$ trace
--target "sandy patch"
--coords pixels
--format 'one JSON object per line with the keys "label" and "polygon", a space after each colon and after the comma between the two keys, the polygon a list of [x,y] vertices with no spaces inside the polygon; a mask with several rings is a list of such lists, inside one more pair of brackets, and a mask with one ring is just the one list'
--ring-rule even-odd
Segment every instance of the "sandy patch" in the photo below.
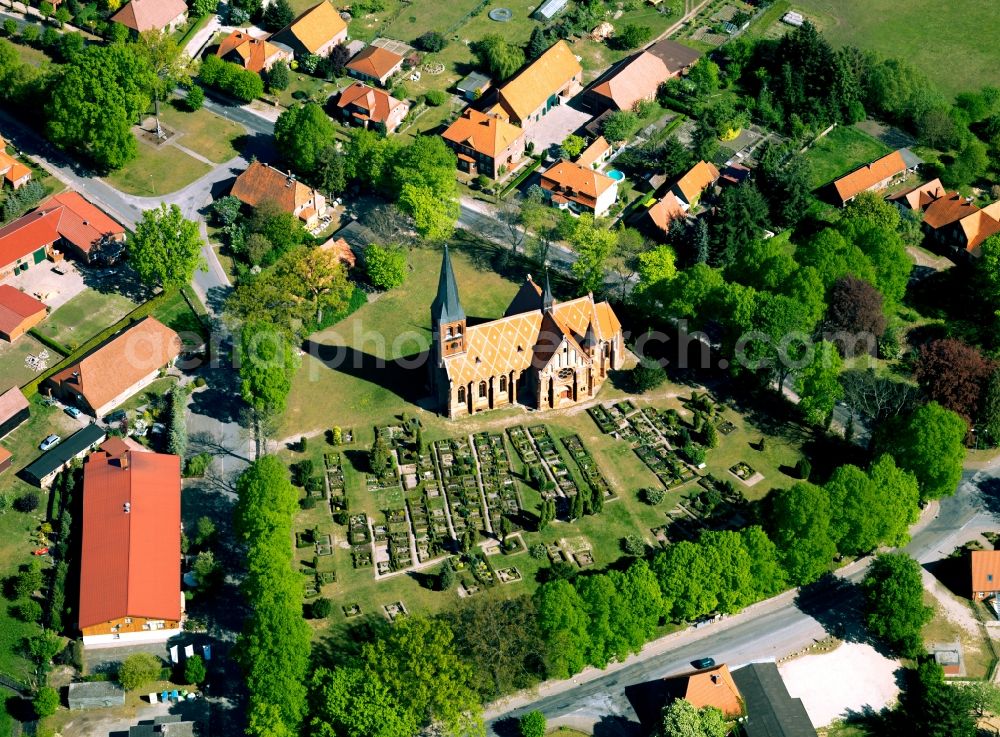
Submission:
{"label": "sandy patch", "polygon": [[801,657],[778,667],[791,696],[801,698],[814,727],[823,727],[843,716],[848,709],[857,711],[868,705],[877,711],[895,702],[899,691],[894,673],[901,667],[899,662],[884,657],[869,645],[846,643],[830,653]]}

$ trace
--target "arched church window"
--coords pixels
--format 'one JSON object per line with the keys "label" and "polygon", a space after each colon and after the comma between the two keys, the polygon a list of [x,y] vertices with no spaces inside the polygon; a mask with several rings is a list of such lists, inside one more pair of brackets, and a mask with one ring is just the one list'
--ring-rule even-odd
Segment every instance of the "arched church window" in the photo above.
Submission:
{"label": "arched church window", "polygon": [[507,392],[507,379],[505,376],[501,376],[499,382],[499,392]]}
{"label": "arched church window", "polygon": [[479,398],[483,398],[487,396],[487,385],[485,381],[481,381],[479,384]]}
{"label": "arched church window", "polygon": [[466,390],[464,386],[458,388],[457,393],[457,401],[460,403],[464,403],[466,400]]}

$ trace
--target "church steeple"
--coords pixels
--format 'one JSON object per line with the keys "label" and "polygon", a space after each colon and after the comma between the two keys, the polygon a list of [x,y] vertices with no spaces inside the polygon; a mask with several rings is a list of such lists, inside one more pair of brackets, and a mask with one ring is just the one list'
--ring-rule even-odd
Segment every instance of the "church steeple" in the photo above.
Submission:
{"label": "church steeple", "polygon": [[552,311],[554,304],[554,300],[551,289],[549,275],[548,271],[546,270],[544,291],[542,297],[542,303],[543,311],[548,312]]}
{"label": "church steeple", "polygon": [[464,321],[466,316],[460,302],[457,285],[450,258],[448,246],[445,244],[439,279],[437,294],[431,308],[432,312],[432,321],[439,323],[446,323]]}

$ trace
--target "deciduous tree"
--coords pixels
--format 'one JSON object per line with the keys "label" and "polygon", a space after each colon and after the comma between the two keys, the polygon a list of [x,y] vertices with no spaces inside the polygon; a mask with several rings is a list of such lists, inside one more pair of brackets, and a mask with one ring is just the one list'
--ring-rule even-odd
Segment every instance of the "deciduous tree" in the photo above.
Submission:
{"label": "deciduous tree", "polygon": [[836,348],[832,343],[821,341],[813,346],[813,357],[809,364],[799,372],[795,378],[795,389],[800,398],[799,407],[809,422],[815,425],[823,425],[832,414],[836,402],[843,397],[844,391],[839,381],[839,375],[842,368],[842,360]]}
{"label": "deciduous tree", "polygon": [[988,379],[995,369],[995,365],[974,348],[950,337],[933,341],[921,347],[915,373],[917,381],[931,399],[961,416],[968,422],[978,416],[980,399]]}
{"label": "deciduous tree", "polygon": [[869,567],[862,584],[866,602],[866,624],[870,631],[903,656],[915,657],[924,651],[921,629],[931,618],[932,610],[923,603],[923,585],[920,565],[904,553],[888,553],[878,555]]}
{"label": "deciduous tree", "polygon": [[797,585],[803,585],[813,582],[829,569],[832,560],[837,551],[830,527],[832,514],[829,498],[821,488],[806,482],[800,482],[787,489],[774,491],[768,498],[770,507],[768,516],[774,542],[777,547],[790,580]]}
{"label": "deciduous tree", "polygon": [[194,222],[186,219],[176,204],[161,203],[159,208],[145,211],[129,243],[129,262],[145,284],[167,290],[175,289],[190,283],[196,269],[205,267],[201,254],[202,240],[198,225]]}
{"label": "deciduous tree", "polygon": [[958,415],[935,402],[930,402],[903,416],[898,416],[880,426],[875,439],[876,451],[891,454],[899,467],[913,473],[919,485],[921,502],[952,495],[955,491],[960,480],[965,456],[965,448],[963,442],[967,429],[965,421]]}

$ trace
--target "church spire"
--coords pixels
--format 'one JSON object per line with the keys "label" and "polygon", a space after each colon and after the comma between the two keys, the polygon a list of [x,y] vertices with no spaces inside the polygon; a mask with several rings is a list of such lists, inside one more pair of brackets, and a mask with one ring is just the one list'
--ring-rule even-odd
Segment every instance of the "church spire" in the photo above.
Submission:
{"label": "church spire", "polygon": [[466,316],[459,300],[457,285],[450,258],[448,247],[445,244],[442,262],[437,293],[431,309],[433,319],[439,323],[450,323],[464,321]]}
{"label": "church spire", "polygon": [[554,308],[554,300],[551,289],[548,270],[546,270],[544,292],[543,290],[542,301],[543,311],[549,312]]}

